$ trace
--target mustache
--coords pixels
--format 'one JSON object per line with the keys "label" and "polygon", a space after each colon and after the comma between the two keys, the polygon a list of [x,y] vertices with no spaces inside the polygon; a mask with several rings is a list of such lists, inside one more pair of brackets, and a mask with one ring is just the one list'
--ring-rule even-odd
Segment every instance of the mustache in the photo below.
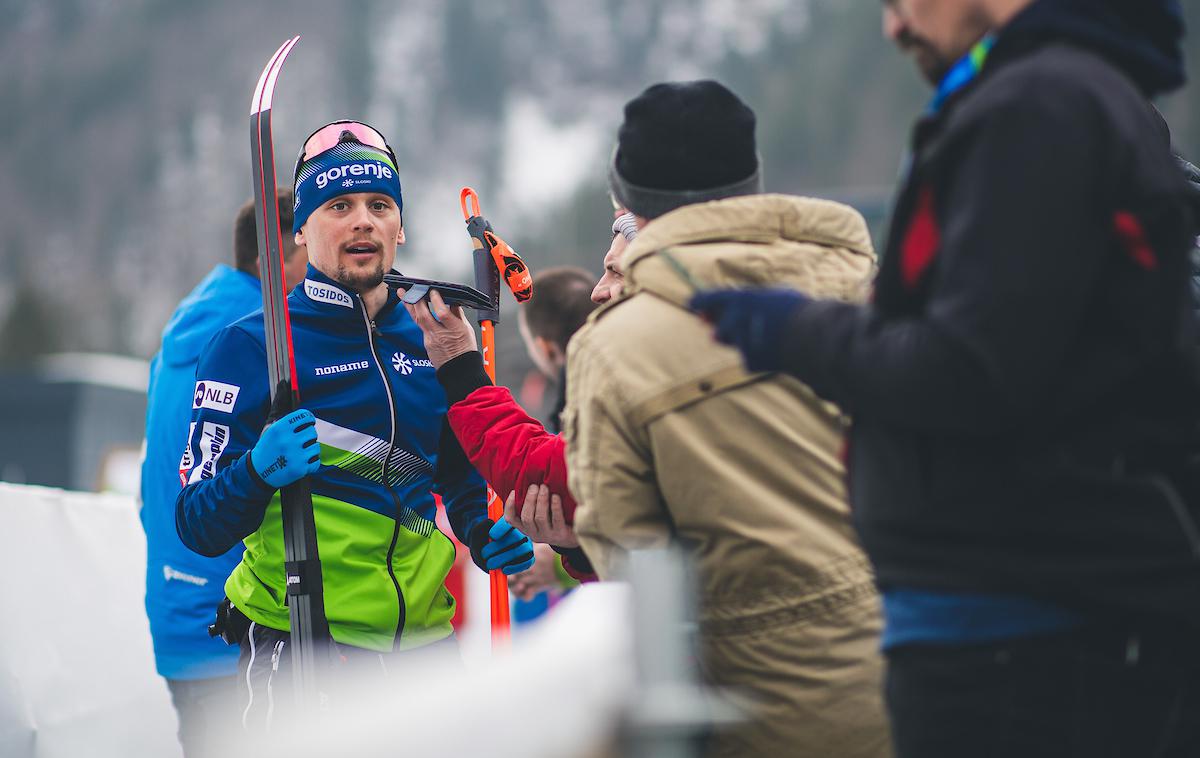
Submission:
{"label": "mustache", "polygon": [[934,48],[928,40],[913,33],[907,29],[903,29],[898,34],[896,38],[896,42],[900,47],[906,51],[917,49],[933,52]]}

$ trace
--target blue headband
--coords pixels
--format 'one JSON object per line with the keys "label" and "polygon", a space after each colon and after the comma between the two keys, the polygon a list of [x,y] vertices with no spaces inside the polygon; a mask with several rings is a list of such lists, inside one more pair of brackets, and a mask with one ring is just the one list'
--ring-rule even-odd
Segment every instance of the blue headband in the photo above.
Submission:
{"label": "blue headband", "polygon": [[386,152],[355,142],[347,142],[339,144],[304,163],[296,180],[293,233],[299,232],[311,214],[324,203],[340,195],[356,193],[377,193],[387,195],[394,199],[401,212],[403,207],[401,186],[396,168],[391,158]]}

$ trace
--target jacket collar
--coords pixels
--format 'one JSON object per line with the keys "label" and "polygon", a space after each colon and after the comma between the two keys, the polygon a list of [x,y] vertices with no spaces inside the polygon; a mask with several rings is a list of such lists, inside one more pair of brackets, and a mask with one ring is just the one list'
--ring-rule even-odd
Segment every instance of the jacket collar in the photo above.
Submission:
{"label": "jacket collar", "polygon": [[1182,13],[1177,0],[1037,0],[1011,20],[999,34],[996,57],[1007,57],[1037,44],[1059,40],[1077,44],[1092,50],[1126,73],[1148,97],[1176,89],[1185,82],[1182,42],[1184,29]]}
{"label": "jacket collar", "polygon": [[644,257],[669,246],[710,242],[770,242],[782,240],[840,246],[871,256],[873,249],[865,223],[856,211],[840,203],[822,199],[772,194],[766,194],[732,198],[686,206],[654,219],[640,231],[625,253],[623,262],[627,269]]}
{"label": "jacket collar", "polygon": [[[344,287],[317,269],[310,263],[307,268],[305,281],[297,289],[297,294],[315,309],[335,317],[340,314],[353,315],[355,319],[361,319],[363,304],[357,293]],[[380,311],[380,316],[388,312],[399,300],[394,291],[389,288],[387,301]]]}
{"label": "jacket collar", "polygon": [[[685,302],[694,290],[714,287],[805,285],[816,296],[841,297],[852,278],[854,288],[861,284],[861,271],[871,270],[875,256],[866,225],[860,214],[845,205],[828,200],[780,195],[755,195],[686,206],[657,218],[642,229],[621,260],[627,276],[627,290],[647,289],[673,302]],[[803,255],[790,246],[803,244],[842,249],[842,258],[857,261],[828,275],[817,273],[810,256]],[[738,249],[730,249],[730,244],[743,243]]]}
{"label": "jacket collar", "polygon": [[955,94],[964,89],[979,76],[995,42],[995,36],[989,34],[973,46],[970,51],[953,66],[943,78],[928,109],[930,113],[935,113],[940,110],[944,103]]}

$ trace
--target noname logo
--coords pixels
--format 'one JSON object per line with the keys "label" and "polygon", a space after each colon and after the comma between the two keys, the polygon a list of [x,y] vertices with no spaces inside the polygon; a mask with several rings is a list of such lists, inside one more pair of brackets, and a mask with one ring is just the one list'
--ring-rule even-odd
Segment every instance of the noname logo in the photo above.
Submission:
{"label": "noname logo", "polygon": [[227,413],[232,413],[240,390],[239,386],[208,380],[201,380],[196,383],[192,409],[206,408]]}
{"label": "noname logo", "polygon": [[369,163],[358,163],[342,166],[336,166],[316,175],[315,180],[317,188],[324,189],[330,182],[343,180],[343,186],[351,186],[358,183],[348,177],[367,177],[372,176],[377,178],[392,179],[394,175],[391,169],[379,161]]}
{"label": "noname logo", "polygon": [[429,368],[433,368],[432,363],[426,359],[407,358],[406,354],[397,352],[393,354],[392,363],[394,369],[403,375],[407,375],[411,374],[415,367]]}
{"label": "noname logo", "polygon": [[194,483],[203,479],[210,479],[214,476],[216,464],[229,441],[230,431],[229,426],[204,421],[197,447],[200,452],[200,462],[192,469],[188,482]]}
{"label": "noname logo", "polygon": [[352,298],[344,292],[334,287],[306,279],[304,285],[307,296],[313,300],[337,305],[349,308],[353,308]]}
{"label": "noname logo", "polygon": [[323,376],[361,370],[369,368],[370,364],[366,361],[359,361],[331,366],[314,368],[316,376]]}

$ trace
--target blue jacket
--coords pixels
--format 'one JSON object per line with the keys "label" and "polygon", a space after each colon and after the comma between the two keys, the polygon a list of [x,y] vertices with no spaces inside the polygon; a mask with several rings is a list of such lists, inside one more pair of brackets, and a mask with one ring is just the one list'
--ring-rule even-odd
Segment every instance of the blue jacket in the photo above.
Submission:
{"label": "blue jacket", "polygon": [[215,609],[223,596],[223,582],[240,559],[241,549],[232,549],[211,560],[196,554],[182,543],[175,530],[174,505],[182,486],[179,472],[182,453],[187,443],[197,361],[204,346],[217,331],[261,306],[260,287],[256,278],[221,263],[178,306],[163,332],[161,348],[151,365],[146,425],[146,451],[141,480],[141,518],[147,540],[146,602],[158,673],[170,679],[194,679],[235,674],[238,651],[207,635],[207,625],[213,622]]}
{"label": "blue jacket", "polygon": [[[425,352],[422,333],[393,294],[371,322],[360,299],[310,266],[305,282],[288,299],[301,406],[316,415],[322,466],[310,480],[323,576],[325,605],[332,635],[340,643],[381,651],[419,646],[448,636],[455,603],[443,583],[456,555],[453,543],[434,526],[434,492],[443,498],[452,527],[462,542],[485,517],[483,480],[470,465],[445,420],[447,401]],[[237,608],[258,624],[286,631],[290,626],[285,600],[284,555],[279,497],[249,466],[247,453],[257,441],[269,413],[269,396],[262,315],[259,311],[220,331],[204,351],[197,372],[186,486],[177,500],[177,527],[185,543],[200,553],[217,555],[244,539],[246,552],[224,586],[227,595]]]}

